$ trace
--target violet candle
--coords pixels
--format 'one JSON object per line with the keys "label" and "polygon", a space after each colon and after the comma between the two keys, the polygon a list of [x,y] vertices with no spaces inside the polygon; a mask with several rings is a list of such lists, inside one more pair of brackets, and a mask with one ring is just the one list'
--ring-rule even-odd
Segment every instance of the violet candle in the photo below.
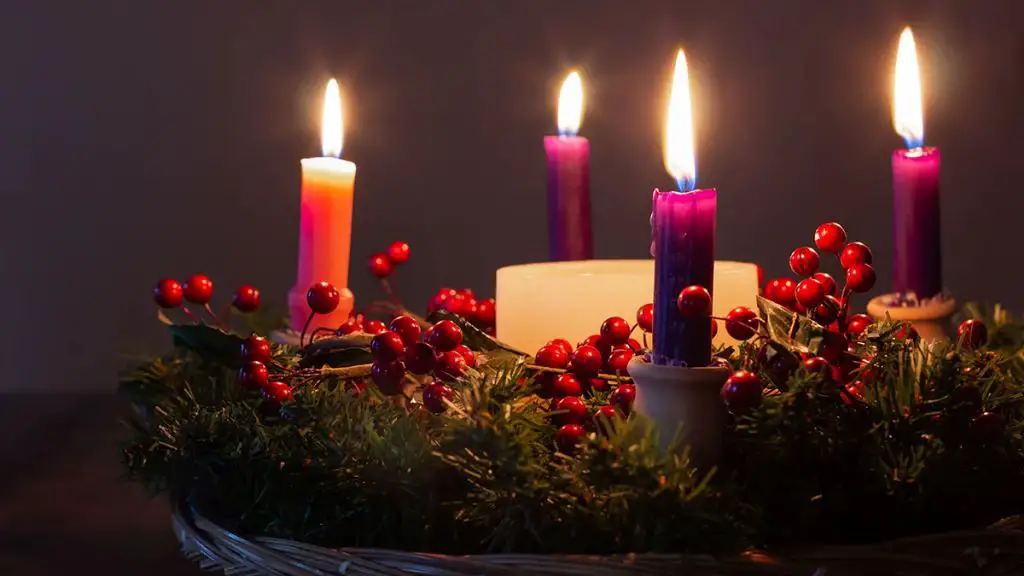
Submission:
{"label": "violet candle", "polygon": [[896,132],[905,139],[908,149],[895,151],[892,156],[894,217],[893,292],[923,300],[938,294],[942,291],[939,184],[940,154],[937,148],[923,146],[923,117],[920,79],[914,40],[910,29],[906,27],[900,38],[895,69],[893,109],[893,121]]}
{"label": "violet candle", "polygon": [[666,125],[665,156],[666,169],[678,182],[680,191],[662,192],[655,190],[652,203],[652,251],[655,259],[654,320],[652,363],[691,367],[708,367],[711,359],[711,318],[685,319],[675,303],[681,291],[689,285],[703,285],[713,296],[715,225],[716,221],[717,193],[715,189],[694,190],[696,179],[693,139],[692,116],[687,65],[684,53],[681,49],[677,56]]}
{"label": "violet candle", "polygon": [[558,119],[559,136],[545,136],[544,143],[547,158],[548,176],[547,185],[548,203],[549,257],[550,261],[588,260],[593,258],[589,166],[589,144],[587,140],[577,135],[581,121],[583,100],[582,85],[579,74],[572,71],[564,82],[559,96]]}

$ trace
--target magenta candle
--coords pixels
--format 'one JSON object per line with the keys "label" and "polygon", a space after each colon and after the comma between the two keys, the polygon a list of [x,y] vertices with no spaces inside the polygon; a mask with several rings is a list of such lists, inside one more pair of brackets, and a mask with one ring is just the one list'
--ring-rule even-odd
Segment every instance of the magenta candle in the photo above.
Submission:
{"label": "magenta candle", "polygon": [[907,295],[913,294],[919,299],[928,298],[940,293],[942,289],[941,258],[941,237],[939,187],[940,153],[937,148],[920,147],[894,151],[892,158],[894,214],[893,286],[894,292]]}
{"label": "magenta candle", "polygon": [[924,146],[923,116],[920,77],[914,40],[910,29],[906,27],[900,38],[895,69],[893,107],[893,127],[906,141],[907,149],[894,151],[892,158],[894,217],[893,292],[919,300],[932,297],[942,292],[939,184],[940,156],[938,149]]}
{"label": "magenta candle", "polygon": [[547,183],[548,205],[549,259],[553,261],[586,260],[593,258],[593,238],[591,226],[591,212],[589,166],[589,144],[586,139],[576,135],[580,126],[582,113],[582,84],[578,73],[572,71],[563,84],[559,99],[558,121],[559,135],[545,137],[544,142],[547,159],[548,176]]}
{"label": "magenta candle", "polygon": [[652,217],[653,249],[655,260],[655,279],[653,347],[652,363],[692,367],[705,367],[711,363],[711,320],[707,317],[687,319],[679,312],[676,301],[681,291],[689,285],[701,285],[713,294],[714,254],[717,196],[716,189],[703,189],[687,192],[654,192]]}

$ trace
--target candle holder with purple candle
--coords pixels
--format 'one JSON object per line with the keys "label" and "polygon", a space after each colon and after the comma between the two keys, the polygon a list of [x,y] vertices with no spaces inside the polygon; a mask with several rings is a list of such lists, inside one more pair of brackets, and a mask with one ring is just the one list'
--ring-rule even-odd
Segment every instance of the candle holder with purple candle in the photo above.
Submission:
{"label": "candle holder with purple candle", "polygon": [[[652,253],[655,258],[653,333],[653,350],[648,359],[635,358],[627,368],[636,385],[636,408],[653,422],[663,449],[688,449],[694,464],[700,468],[710,468],[719,461],[726,414],[720,391],[729,374],[728,368],[711,366],[711,300],[714,272],[714,248],[717,193],[713,188],[696,190],[692,119],[687,66],[684,53],[681,49],[677,56],[666,127],[665,166],[679,184],[679,191],[663,192],[654,190],[652,205]],[[688,286],[700,286],[707,290],[707,314],[683,314],[676,302],[680,294]]]}
{"label": "candle holder with purple candle", "polygon": [[893,105],[893,121],[895,130],[905,141],[908,148],[895,151],[892,156],[894,233],[893,256],[893,292],[873,299],[868,306],[868,312],[878,319],[891,318],[911,321],[924,340],[934,340],[945,336],[945,325],[956,307],[955,300],[944,294],[942,288],[940,200],[939,191],[940,153],[937,148],[924,146],[923,115],[920,76],[914,40],[910,29],[906,28],[901,34],[895,67]]}

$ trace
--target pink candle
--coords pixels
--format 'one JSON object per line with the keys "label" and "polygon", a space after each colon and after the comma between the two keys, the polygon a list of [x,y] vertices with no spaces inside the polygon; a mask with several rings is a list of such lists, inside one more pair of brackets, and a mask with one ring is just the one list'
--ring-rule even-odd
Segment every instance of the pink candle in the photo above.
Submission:
{"label": "pink candle", "polygon": [[554,261],[588,260],[593,258],[589,170],[589,144],[587,140],[576,135],[581,121],[583,96],[580,75],[573,71],[565,80],[560,93],[558,115],[559,135],[544,137],[548,168],[548,182],[549,260]]}
{"label": "pink candle", "polygon": [[940,293],[942,289],[941,256],[941,233],[939,189],[940,154],[938,149],[924,146],[922,101],[919,72],[914,40],[908,27],[901,35],[897,57],[894,86],[893,117],[895,130],[906,140],[907,149],[895,151],[892,157],[894,217],[893,290],[911,300],[929,298]]}
{"label": "pink candle", "polygon": [[323,116],[322,135],[322,157],[302,159],[302,187],[297,281],[288,296],[291,325],[297,330],[302,328],[311,312],[306,302],[306,293],[312,284],[323,281],[333,284],[341,293],[341,303],[332,314],[315,316],[309,329],[340,326],[348,317],[354,305],[354,298],[347,286],[350,254],[353,196],[356,164],[340,159],[343,139],[339,89],[336,81],[332,79],[327,86]]}

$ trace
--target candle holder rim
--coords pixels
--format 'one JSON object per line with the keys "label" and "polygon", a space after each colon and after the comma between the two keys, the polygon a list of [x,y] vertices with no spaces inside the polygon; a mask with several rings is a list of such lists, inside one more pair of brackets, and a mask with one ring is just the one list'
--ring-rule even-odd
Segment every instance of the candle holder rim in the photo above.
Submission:
{"label": "candle holder rim", "polygon": [[[643,259],[598,259],[550,262],[523,263],[504,266],[497,269],[497,274],[507,273],[517,271],[539,270],[559,272],[565,274],[578,274],[582,272],[598,275],[610,272],[622,273],[624,267],[628,271],[640,274],[647,274],[653,271],[654,261],[653,257]],[[719,266],[723,266],[723,271],[757,269],[757,264],[750,262],[727,260],[715,260],[716,271]],[[618,269],[614,268],[616,266],[623,267]]]}
{"label": "candle holder rim", "polygon": [[956,311],[957,301],[952,297],[930,300],[928,304],[916,306],[894,306],[889,303],[897,296],[896,292],[877,296],[870,300],[867,305],[868,312],[873,318],[883,319],[887,316],[893,320],[900,321],[927,320],[939,320],[950,316]]}

